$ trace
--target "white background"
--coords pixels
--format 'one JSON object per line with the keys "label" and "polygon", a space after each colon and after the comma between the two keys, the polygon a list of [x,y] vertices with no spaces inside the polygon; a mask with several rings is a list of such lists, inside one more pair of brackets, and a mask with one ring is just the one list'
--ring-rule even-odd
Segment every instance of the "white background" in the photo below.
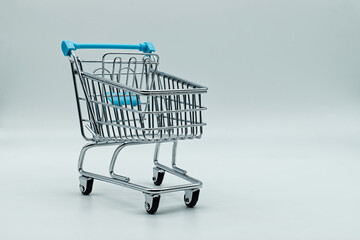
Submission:
{"label": "white background", "polygon": [[[128,239],[154,238],[159,239],[183,239],[188,238],[215,239],[224,238],[253,239],[360,239],[360,197],[360,136],[359,113],[360,87],[358,63],[360,59],[360,2],[348,0],[322,0],[288,1],[282,0],[202,1],[20,1],[4,1],[0,10],[0,73],[0,239],[102,239],[106,237]],[[207,124],[202,140],[179,142],[179,165],[204,182],[198,205],[193,209],[187,209],[183,203],[183,193],[163,195],[157,215],[147,215],[143,207],[144,198],[141,193],[95,181],[92,195],[85,197],[79,193],[76,167],[79,151],[85,143],[80,136],[70,68],[67,59],[61,54],[60,43],[66,39],[81,43],[120,43],[135,44],[146,41],[153,42],[161,58],[160,65],[162,70],[210,87],[203,101],[209,110],[203,115]],[[151,185],[153,145],[127,148],[120,156],[119,172],[128,174],[132,180]],[[111,148],[91,152],[88,164],[89,169],[106,172]],[[170,146],[160,155],[164,161],[169,160]],[[169,184],[177,182],[167,174],[165,180]]]}

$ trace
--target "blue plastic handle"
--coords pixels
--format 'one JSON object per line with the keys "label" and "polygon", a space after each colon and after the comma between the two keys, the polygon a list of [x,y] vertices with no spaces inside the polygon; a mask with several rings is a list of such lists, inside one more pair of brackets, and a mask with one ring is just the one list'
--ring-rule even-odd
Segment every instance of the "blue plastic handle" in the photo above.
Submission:
{"label": "blue plastic handle", "polygon": [[61,44],[61,48],[64,55],[65,56],[69,56],[72,50],[74,51],[78,49],[133,49],[141,51],[145,53],[148,53],[155,52],[155,48],[153,44],[151,42],[147,42],[141,43],[137,45],[116,44],[79,44],[68,40],[64,40]]}

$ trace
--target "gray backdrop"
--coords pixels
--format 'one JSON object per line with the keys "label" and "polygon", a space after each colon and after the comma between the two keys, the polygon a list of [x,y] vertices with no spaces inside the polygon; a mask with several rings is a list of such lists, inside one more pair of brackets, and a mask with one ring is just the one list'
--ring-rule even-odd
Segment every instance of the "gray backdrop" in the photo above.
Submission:
{"label": "gray backdrop", "polygon": [[[73,239],[84,237],[97,239],[105,237],[140,238],[151,235],[181,239],[191,236],[212,239],[236,234],[238,239],[359,239],[359,213],[360,102],[359,60],[360,56],[360,2],[353,0],[313,0],[291,1],[286,0],[196,1],[48,1],[42,0],[30,1],[4,0],[0,10],[0,67],[1,71],[0,104],[0,177],[1,196],[0,239],[46,238]],[[78,193],[77,184],[76,160],[81,146],[85,143],[80,137],[70,68],[67,59],[61,54],[60,43],[66,39],[81,43],[122,43],[135,44],[146,41],[153,42],[160,57],[160,66],[162,70],[207,86],[209,90],[203,101],[209,110],[203,115],[208,125],[201,141],[180,142],[179,159],[192,175],[199,177],[204,183],[198,206],[191,211],[183,206],[181,193],[163,197],[157,216],[149,216],[144,213],[142,194],[96,182],[93,195],[85,198]],[[124,153],[124,159],[135,159],[126,165],[133,174],[150,183],[152,147],[144,147],[144,152],[130,149]],[[101,168],[108,162],[99,160],[109,152],[94,152],[94,167]]]}

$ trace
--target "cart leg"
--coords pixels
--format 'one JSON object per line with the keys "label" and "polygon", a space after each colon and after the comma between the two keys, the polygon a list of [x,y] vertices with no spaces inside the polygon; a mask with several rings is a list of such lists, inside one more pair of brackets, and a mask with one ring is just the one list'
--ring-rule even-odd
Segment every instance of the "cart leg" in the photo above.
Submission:
{"label": "cart leg", "polygon": [[176,171],[182,174],[186,175],[187,173],[187,171],[176,166],[176,160],[177,146],[178,142],[176,141],[173,142],[172,155],[172,168]]}
{"label": "cart leg", "polygon": [[83,171],[83,164],[86,152],[91,148],[99,146],[100,145],[96,144],[90,143],[92,144],[86,144],[81,150],[78,162],[78,170],[81,175]]}
{"label": "cart leg", "polygon": [[[156,167],[154,169],[154,175],[153,179],[155,185],[160,185],[161,183],[164,176],[164,171],[168,172],[174,175],[193,183],[194,187],[185,190],[184,199],[185,205],[190,208],[194,207],[197,203],[199,198],[200,189],[202,185],[201,181],[198,180],[187,175],[187,171],[176,166],[176,157],[177,145],[177,141],[174,141],[172,151],[172,166],[171,168],[159,163],[158,158],[161,143],[157,143],[155,148],[154,157],[154,163]],[[156,184],[159,183],[160,181],[160,184]]]}
{"label": "cart leg", "polygon": [[[176,162],[177,144],[179,142],[175,141],[173,142],[172,153],[172,169],[177,172],[181,174],[186,175],[187,173],[187,171],[176,166]],[[162,164],[160,164],[158,160],[158,156],[160,149],[160,144],[162,143],[157,143],[155,148],[154,157],[154,162],[155,166],[159,169],[166,170],[162,168]]]}
{"label": "cart leg", "polygon": [[115,179],[126,182],[129,182],[130,180],[130,178],[125,176],[119,175],[114,173],[114,168],[118,155],[123,148],[127,145],[131,145],[131,143],[125,144],[127,143],[124,143],[122,144],[115,149],[117,150],[115,150],[110,163],[109,170],[110,176]]}
{"label": "cart leg", "polygon": [[154,156],[154,161],[155,167],[153,169],[153,179],[152,177],[153,182],[156,186],[160,186],[162,183],[164,178],[165,172],[163,169],[159,168],[157,164],[158,162],[158,155],[160,148],[161,143],[157,143],[155,147]]}
{"label": "cart leg", "polygon": [[80,184],[79,183],[80,192],[84,195],[88,195],[91,193],[93,186],[94,179],[89,177],[83,176],[83,164],[85,155],[88,150],[93,147],[97,147],[99,145],[93,144],[86,144],[81,150],[78,162],[78,170],[81,175],[79,178]]}
{"label": "cart leg", "polygon": [[[87,195],[91,193],[93,185],[94,178],[88,176],[88,172],[83,171],[83,167],[85,156],[88,150],[95,147],[99,147],[103,146],[114,145],[115,143],[114,144],[102,143],[89,143],[91,144],[86,144],[81,150],[78,162],[78,170],[81,176],[79,178],[80,183],[79,187],[82,194]],[[121,144],[115,151],[116,155],[114,154],[113,158],[114,158],[115,155],[115,159],[113,159],[112,160],[112,164],[114,165],[116,157],[121,150],[124,146],[126,144]],[[118,177],[122,177],[126,180],[126,177],[120,176]]]}

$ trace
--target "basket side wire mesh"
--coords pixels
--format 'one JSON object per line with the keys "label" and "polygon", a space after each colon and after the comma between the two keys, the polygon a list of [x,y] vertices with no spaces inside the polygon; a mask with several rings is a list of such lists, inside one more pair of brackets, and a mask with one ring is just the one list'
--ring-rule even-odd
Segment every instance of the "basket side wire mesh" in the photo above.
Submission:
{"label": "basket side wire mesh", "polygon": [[[195,138],[200,138],[205,124],[202,119],[202,111],[206,109],[201,104],[201,94],[193,90],[198,87],[189,82],[159,71],[158,67],[159,63],[157,54],[130,54],[108,53],[103,55],[102,59],[97,61],[87,61],[76,58],[71,62],[82,134],[87,140],[102,141],[117,141],[122,142],[162,140],[160,141]],[[171,90],[186,90],[185,94],[178,93],[174,94]],[[170,94],[155,94],[159,90],[168,91]],[[91,136],[86,135],[84,128],[89,130]],[[147,90],[149,94],[143,94],[142,90]],[[77,62],[79,70],[75,67]]]}

